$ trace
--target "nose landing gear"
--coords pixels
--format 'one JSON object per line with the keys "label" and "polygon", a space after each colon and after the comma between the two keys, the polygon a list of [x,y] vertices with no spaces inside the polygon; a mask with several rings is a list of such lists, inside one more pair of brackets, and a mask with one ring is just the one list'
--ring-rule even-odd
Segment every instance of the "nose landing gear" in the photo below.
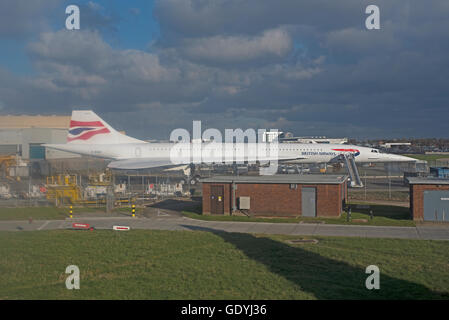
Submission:
{"label": "nose landing gear", "polygon": [[187,177],[181,180],[181,184],[187,184],[191,186],[197,185],[201,178],[201,176],[195,172],[195,165],[193,164],[191,164],[187,173],[188,173]]}

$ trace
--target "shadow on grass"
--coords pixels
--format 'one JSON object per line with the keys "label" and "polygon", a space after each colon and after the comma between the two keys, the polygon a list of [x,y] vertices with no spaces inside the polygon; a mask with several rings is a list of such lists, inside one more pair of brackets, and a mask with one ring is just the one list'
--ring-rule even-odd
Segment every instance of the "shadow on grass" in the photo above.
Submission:
{"label": "shadow on grass", "polygon": [[176,211],[181,212],[185,210],[200,214],[202,213],[201,206],[201,202],[197,201],[192,201],[180,199],[169,199],[149,205],[148,207],[163,209]]}
{"label": "shadow on grass", "polygon": [[410,213],[410,209],[407,207],[388,205],[384,205],[370,204],[368,208],[357,208],[357,206],[362,206],[365,204],[351,204],[352,211],[369,215],[372,209],[374,217],[383,217],[391,219],[402,220],[411,219]]}
{"label": "shadow on grass", "polygon": [[184,227],[193,230],[210,232],[220,237],[240,250],[249,258],[263,264],[272,272],[277,274],[294,283],[304,291],[312,294],[318,299],[449,299],[449,294],[435,292],[420,284],[387,276],[380,271],[380,290],[368,290],[365,286],[366,278],[370,275],[365,273],[365,269],[353,266],[341,261],[334,260],[306,250],[300,247],[296,247],[264,237],[259,238],[249,234],[239,233],[230,233],[209,228],[183,225]]}

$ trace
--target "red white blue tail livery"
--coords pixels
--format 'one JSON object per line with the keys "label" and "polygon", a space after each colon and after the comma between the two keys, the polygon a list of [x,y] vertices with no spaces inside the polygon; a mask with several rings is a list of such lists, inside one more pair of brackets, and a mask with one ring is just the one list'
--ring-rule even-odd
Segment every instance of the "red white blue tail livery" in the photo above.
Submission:
{"label": "red white blue tail livery", "polygon": [[67,144],[106,144],[129,143],[142,143],[143,141],[129,137],[118,132],[110,126],[108,124],[92,111],[89,110],[85,111],[73,111],[67,138]]}

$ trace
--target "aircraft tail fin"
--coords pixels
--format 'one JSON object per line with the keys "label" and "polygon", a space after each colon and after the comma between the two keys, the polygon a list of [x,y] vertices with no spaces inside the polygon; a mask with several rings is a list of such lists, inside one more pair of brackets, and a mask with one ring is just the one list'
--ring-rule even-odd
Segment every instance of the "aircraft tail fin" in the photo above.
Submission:
{"label": "aircraft tail fin", "polygon": [[72,144],[111,144],[134,143],[142,143],[143,141],[127,136],[119,132],[114,129],[96,114],[90,110],[73,110],[67,138],[67,143]]}

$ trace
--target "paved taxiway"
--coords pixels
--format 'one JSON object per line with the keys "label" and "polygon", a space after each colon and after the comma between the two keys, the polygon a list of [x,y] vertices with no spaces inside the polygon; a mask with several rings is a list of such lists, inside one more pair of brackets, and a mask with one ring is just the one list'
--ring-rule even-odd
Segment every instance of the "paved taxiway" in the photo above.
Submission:
{"label": "paved taxiway", "polygon": [[159,217],[140,217],[136,218],[126,217],[86,217],[61,220],[41,220],[30,223],[26,221],[0,221],[0,231],[19,231],[64,229],[71,228],[73,222],[88,223],[96,229],[111,229],[115,225],[129,226],[133,229],[162,230],[201,230],[213,232],[223,231],[228,232],[295,235],[314,236],[340,236],[374,238],[393,238],[439,240],[449,240],[449,225],[440,225],[430,226],[426,225],[411,227],[374,226],[352,225],[336,225],[309,223],[275,223],[253,222],[224,222],[196,220],[184,217],[167,215]]}

